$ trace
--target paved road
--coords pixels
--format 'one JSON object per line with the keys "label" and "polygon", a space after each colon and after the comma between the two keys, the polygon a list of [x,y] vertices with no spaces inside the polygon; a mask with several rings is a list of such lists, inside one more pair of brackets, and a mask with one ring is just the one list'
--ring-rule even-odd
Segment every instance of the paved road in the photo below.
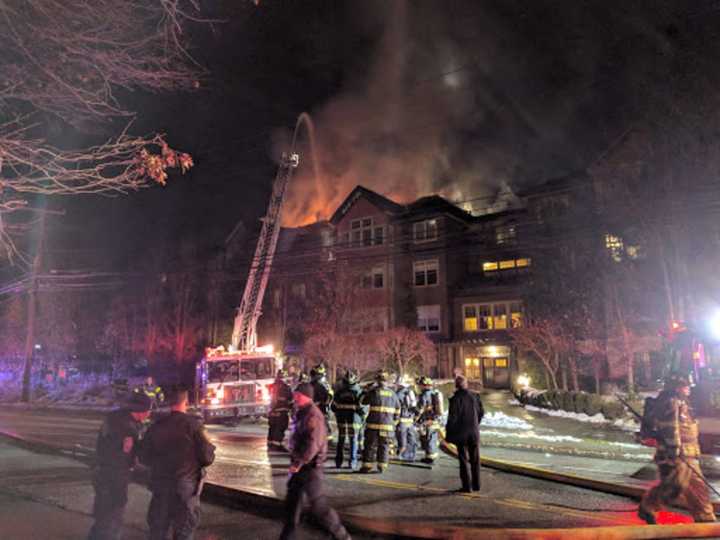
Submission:
{"label": "paved road", "polygon": [[[554,527],[595,526],[639,523],[634,513],[635,503],[627,499],[531,478],[484,469],[482,475],[482,491],[478,494],[460,495],[449,492],[459,486],[456,462],[450,457],[442,456],[433,469],[418,465],[412,466],[394,465],[384,474],[361,475],[347,470],[327,469],[328,491],[334,507],[366,516],[385,516],[408,520],[419,520],[443,524],[455,524],[498,527]],[[283,497],[285,492],[287,456],[281,453],[268,453],[265,444],[265,425],[248,423],[235,427],[209,426],[209,433],[218,446],[218,459],[209,472],[210,480],[225,485]],[[35,440],[60,446],[70,451],[77,447],[92,449],[100,420],[97,415],[66,415],[53,412],[8,411],[0,412],[0,428]]]}

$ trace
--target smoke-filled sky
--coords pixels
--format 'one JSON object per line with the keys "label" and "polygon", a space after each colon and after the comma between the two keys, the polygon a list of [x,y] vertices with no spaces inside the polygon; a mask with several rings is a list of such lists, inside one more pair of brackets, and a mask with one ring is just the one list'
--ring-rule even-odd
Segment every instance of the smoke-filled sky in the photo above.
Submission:
{"label": "smoke-filled sky", "polygon": [[219,242],[240,219],[252,227],[265,208],[275,171],[274,159],[286,145],[298,114],[307,110],[314,121],[319,178],[314,177],[306,134],[300,148],[302,162],[286,201],[285,224],[302,224],[327,217],[357,183],[402,201],[437,192],[457,201],[471,201],[477,209],[490,205],[496,192],[505,185],[515,189],[586,168],[630,125],[648,113],[649,95],[661,89],[679,68],[687,49],[707,50],[718,8],[710,1],[659,0],[655,2],[556,0],[304,0],[300,2],[264,0],[255,2],[203,2],[209,16],[225,21],[193,31],[195,57],[208,68],[208,77],[198,94],[169,97],[136,97],[140,114],[134,130],[167,132],[171,144],[193,154],[197,165],[189,178],[175,178],[170,186],[107,204],[80,202],[82,218],[103,222],[101,239],[113,233],[137,250],[142,243],[171,242],[200,235],[210,242]]}

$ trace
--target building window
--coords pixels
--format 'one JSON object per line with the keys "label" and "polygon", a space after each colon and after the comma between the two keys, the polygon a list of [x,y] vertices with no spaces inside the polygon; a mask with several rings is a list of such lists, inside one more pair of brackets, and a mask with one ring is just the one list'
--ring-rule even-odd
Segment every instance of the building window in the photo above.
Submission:
{"label": "building window", "polygon": [[613,260],[616,262],[621,262],[622,260],[624,250],[624,246],[622,238],[609,234],[605,234],[605,246]]}
{"label": "building window", "polygon": [[419,222],[413,223],[413,234],[414,242],[418,243],[437,240],[438,236],[438,222],[436,218]]}
{"label": "building window", "polygon": [[496,227],[495,232],[496,245],[514,245],[516,242],[516,229],[514,225],[505,225],[503,226]]}
{"label": "building window", "polygon": [[473,332],[489,330],[504,330],[510,328],[518,328],[523,326],[523,321],[522,304],[519,302],[497,302],[493,303],[472,304],[463,305],[463,327],[465,332]]}
{"label": "building window", "polygon": [[345,233],[345,242],[354,247],[381,245],[385,242],[385,226],[375,226],[373,218],[369,217],[367,218],[355,219],[350,222],[350,233]]}
{"label": "building window", "polygon": [[349,333],[354,334],[362,334],[379,333],[387,331],[388,327],[388,319],[386,310],[383,307],[378,309],[367,309],[356,312],[352,317],[349,327]]}
{"label": "building window", "polygon": [[509,259],[497,261],[489,261],[483,262],[482,267],[484,273],[489,273],[512,270],[520,271],[528,268],[531,264],[531,258],[520,258],[518,259]]}
{"label": "building window", "polygon": [[477,357],[465,357],[465,376],[469,379],[480,379],[481,375],[480,364],[480,359]]}
{"label": "building window", "polygon": [[439,332],[441,329],[440,319],[441,321],[441,310],[440,305],[426,305],[417,307],[417,317],[418,315],[417,324],[419,329],[425,332]]}
{"label": "building window", "polygon": [[306,298],[306,285],[303,283],[294,283],[291,287],[291,293],[293,297],[298,298],[302,298],[302,299]]}
{"label": "building window", "polygon": [[413,263],[414,281],[415,287],[434,286],[438,284],[438,260],[428,260],[426,261],[418,261]]}
{"label": "building window", "polygon": [[384,288],[385,284],[384,273],[384,266],[376,266],[371,270],[363,275],[362,280],[362,287],[366,289],[380,289]]}

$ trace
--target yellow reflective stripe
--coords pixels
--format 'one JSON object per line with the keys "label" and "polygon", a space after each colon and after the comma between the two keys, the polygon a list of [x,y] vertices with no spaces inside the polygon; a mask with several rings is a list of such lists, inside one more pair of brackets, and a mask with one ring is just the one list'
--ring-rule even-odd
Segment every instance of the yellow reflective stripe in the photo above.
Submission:
{"label": "yellow reflective stripe", "polygon": [[413,418],[401,418],[400,421],[402,423],[412,424],[414,422]]}
{"label": "yellow reflective stripe", "polygon": [[372,412],[391,413],[395,414],[393,413],[399,412],[397,411],[399,410],[394,407],[378,406],[370,406],[369,410]]}
{"label": "yellow reflective stripe", "polygon": [[388,397],[395,395],[396,394],[392,391],[390,390],[380,390],[379,393],[381,396]]}
{"label": "yellow reflective stripe", "polygon": [[358,407],[356,405],[344,404],[335,403],[335,405],[336,409],[349,410],[354,410]]}
{"label": "yellow reflective stripe", "polygon": [[382,431],[394,431],[395,428],[393,424],[381,424],[367,423],[366,426],[367,429],[370,429]]}

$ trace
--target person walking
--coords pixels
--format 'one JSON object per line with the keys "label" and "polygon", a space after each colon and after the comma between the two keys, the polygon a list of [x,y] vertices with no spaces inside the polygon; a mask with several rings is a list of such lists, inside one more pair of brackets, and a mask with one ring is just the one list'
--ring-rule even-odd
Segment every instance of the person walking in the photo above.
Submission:
{"label": "person walking", "polygon": [[269,424],[267,441],[268,447],[282,448],[286,430],[288,429],[290,412],[292,408],[292,390],[289,384],[285,380],[287,373],[283,370],[278,370],[275,380],[270,386],[271,401],[268,419]]}
{"label": "person walking", "polygon": [[707,485],[699,465],[700,450],[698,439],[698,423],[694,418],[688,401],[690,394],[690,379],[688,375],[675,373],[668,377],[652,408],[657,445],[654,460],[658,467],[660,478],[659,482],[644,494],[638,509],[638,516],[649,524],[657,523],[656,513],[664,506],[670,506],[682,500],[696,522],[712,522],[716,520]]}
{"label": "person walking", "polygon": [[94,523],[89,533],[88,540],[107,540],[120,538],[124,513],[128,498],[128,486],[132,470],[137,460],[138,445],[143,423],[149,416],[152,404],[150,399],[146,394],[131,393],[125,407],[109,413],[104,420],[97,439],[96,452],[96,463],[93,478],[95,494],[93,509]]}
{"label": "person walking", "polygon": [[350,540],[350,536],[342,524],[337,514],[329,505],[323,489],[323,472],[327,451],[327,436],[323,414],[313,402],[314,394],[313,386],[308,383],[301,383],[294,389],[293,398],[296,410],[293,420],[294,428],[290,440],[290,457],[289,476],[285,506],[285,521],[279,540],[290,540],[295,538],[302,511],[303,500],[307,500],[311,512],[320,523],[337,540]]}
{"label": "person walking", "polygon": [[213,463],[215,455],[215,446],[209,442],[201,420],[194,416],[187,414],[188,391],[175,389],[168,398],[171,408],[171,413],[152,424],[142,443],[140,455],[142,463],[150,468],[150,486],[152,497],[147,517],[151,540],[183,540],[192,538],[200,518],[200,497],[205,475],[205,468]]}
{"label": "person walking", "polygon": [[455,378],[455,392],[449,401],[449,409],[446,427],[446,441],[455,445],[457,449],[460,469],[460,476],[462,487],[458,491],[466,493],[480,490],[480,483],[479,425],[484,415],[484,409],[479,395],[469,391],[467,379],[461,375]]}
{"label": "person walking", "polygon": [[364,438],[363,461],[360,472],[365,473],[370,473],[375,466],[380,473],[385,471],[389,465],[391,440],[394,436],[400,413],[400,403],[396,394],[392,389],[388,387],[389,375],[386,371],[381,370],[376,376],[376,386],[361,397],[361,404],[367,406],[369,411],[366,423]]}
{"label": "person walking", "polygon": [[344,459],[344,450],[346,439],[349,444],[349,468],[357,469],[358,461],[359,437],[363,422],[364,410],[360,402],[362,391],[358,383],[357,375],[349,369],[345,375],[332,403],[331,408],[335,415],[338,428],[338,439],[335,460],[336,467],[341,469]]}

